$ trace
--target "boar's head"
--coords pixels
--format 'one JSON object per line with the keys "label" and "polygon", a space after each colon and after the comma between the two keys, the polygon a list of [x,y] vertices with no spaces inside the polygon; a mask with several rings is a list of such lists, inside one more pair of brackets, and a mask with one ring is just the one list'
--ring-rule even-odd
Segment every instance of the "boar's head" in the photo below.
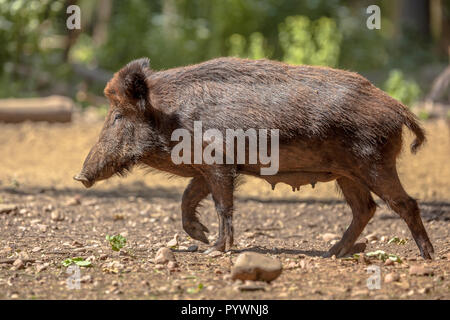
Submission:
{"label": "boar's head", "polygon": [[150,104],[148,78],[152,71],[149,66],[149,59],[143,58],[131,62],[117,72],[107,85],[104,92],[111,105],[98,140],[85,159],[82,170],[74,179],[83,183],[85,187],[89,188],[97,181],[109,178],[114,174],[123,175],[135,165],[140,163],[143,157],[151,151],[157,142],[154,123]]}

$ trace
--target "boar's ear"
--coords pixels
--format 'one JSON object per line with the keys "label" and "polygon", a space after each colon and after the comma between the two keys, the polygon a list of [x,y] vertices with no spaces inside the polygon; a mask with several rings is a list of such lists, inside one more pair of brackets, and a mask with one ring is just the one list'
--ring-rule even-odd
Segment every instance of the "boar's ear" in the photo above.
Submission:
{"label": "boar's ear", "polygon": [[149,90],[148,85],[146,79],[151,73],[150,64],[150,60],[147,58],[142,58],[133,61],[129,63],[123,68],[119,72],[119,82],[121,87],[121,91],[125,98],[133,104],[138,104],[138,106],[144,108],[148,101]]}

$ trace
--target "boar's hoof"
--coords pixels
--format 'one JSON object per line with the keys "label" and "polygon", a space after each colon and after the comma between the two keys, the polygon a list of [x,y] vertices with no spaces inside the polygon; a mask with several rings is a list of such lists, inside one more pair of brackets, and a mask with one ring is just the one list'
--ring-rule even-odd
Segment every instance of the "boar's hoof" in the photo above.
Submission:
{"label": "boar's hoof", "polygon": [[322,255],[323,258],[329,258],[333,256],[334,255],[338,258],[344,257],[345,255],[349,254],[353,246],[353,244],[347,245],[341,241],[340,241],[330,248],[329,251]]}
{"label": "boar's hoof", "polygon": [[93,182],[88,179],[82,174],[79,174],[73,177],[74,180],[82,182],[83,184],[86,188],[90,188],[93,184]]}
{"label": "boar's hoof", "polygon": [[204,232],[209,233],[209,231],[207,227],[206,227],[201,223],[197,221],[191,221],[183,225],[183,228],[188,235],[192,238],[196,240],[198,240],[206,244],[209,244],[209,241],[206,236]]}
{"label": "boar's hoof", "polygon": [[213,246],[209,248],[205,251],[204,252],[205,255],[209,255],[211,253],[216,251],[225,252],[226,250],[226,246],[225,242],[221,243],[217,243],[213,245]]}

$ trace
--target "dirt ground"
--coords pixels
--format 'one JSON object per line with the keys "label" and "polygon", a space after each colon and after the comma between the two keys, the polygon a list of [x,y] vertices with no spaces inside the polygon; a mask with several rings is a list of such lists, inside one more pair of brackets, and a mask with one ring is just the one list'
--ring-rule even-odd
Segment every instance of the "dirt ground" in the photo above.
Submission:
{"label": "dirt ground", "polygon": [[[182,192],[188,181],[184,179],[169,179],[163,174],[146,174],[146,170],[136,170],[126,179],[114,178],[86,190],[71,177],[78,172],[89,149],[96,139],[101,127],[97,116],[89,113],[68,124],[25,123],[16,125],[0,124],[0,205],[15,204],[18,209],[11,213],[0,213],[0,299],[450,299],[450,165],[450,131],[444,120],[425,123],[429,143],[414,157],[405,149],[399,164],[400,177],[410,195],[419,199],[423,220],[436,250],[436,259],[430,262],[421,259],[418,250],[404,222],[381,202],[375,215],[358,242],[367,242],[366,253],[381,249],[402,259],[402,263],[386,264],[376,258],[368,260],[321,258],[337,235],[341,236],[351,220],[351,212],[339,196],[333,183],[318,184],[315,189],[304,187],[294,194],[290,187],[278,185],[274,192],[267,183],[249,177],[236,193],[235,234],[235,248],[230,252],[214,257],[201,253],[208,247],[191,239],[182,231],[180,205]],[[230,280],[230,269],[235,258],[242,250],[252,250],[280,259],[283,265],[282,275],[270,284],[244,284]],[[174,251],[178,266],[170,270],[166,267],[161,268],[153,263],[157,250],[165,245],[177,232],[180,236],[179,246]],[[80,289],[70,289],[67,282],[70,277],[62,260],[81,256],[93,266],[80,268]],[[207,198],[201,211],[201,219],[209,228],[211,241],[217,237],[217,220],[212,201]],[[126,237],[127,244],[120,253],[112,250],[104,236],[120,234]],[[380,289],[369,290],[367,282],[372,276],[367,269],[371,264],[380,267]],[[406,240],[406,244],[387,243],[393,236]],[[198,244],[198,252],[188,252],[185,248]],[[418,265],[427,275],[412,274]],[[411,135],[405,134],[405,143],[411,142]],[[24,264],[14,264],[19,258]]]}

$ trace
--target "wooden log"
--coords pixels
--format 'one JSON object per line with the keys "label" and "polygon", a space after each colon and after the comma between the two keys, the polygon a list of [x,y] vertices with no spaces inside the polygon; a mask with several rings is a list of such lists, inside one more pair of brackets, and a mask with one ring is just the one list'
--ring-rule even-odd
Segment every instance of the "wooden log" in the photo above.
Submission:
{"label": "wooden log", "polygon": [[28,120],[33,121],[62,122],[71,122],[73,107],[73,102],[70,98],[62,96],[48,96],[50,97],[18,99],[0,99],[0,122],[16,123]]}

